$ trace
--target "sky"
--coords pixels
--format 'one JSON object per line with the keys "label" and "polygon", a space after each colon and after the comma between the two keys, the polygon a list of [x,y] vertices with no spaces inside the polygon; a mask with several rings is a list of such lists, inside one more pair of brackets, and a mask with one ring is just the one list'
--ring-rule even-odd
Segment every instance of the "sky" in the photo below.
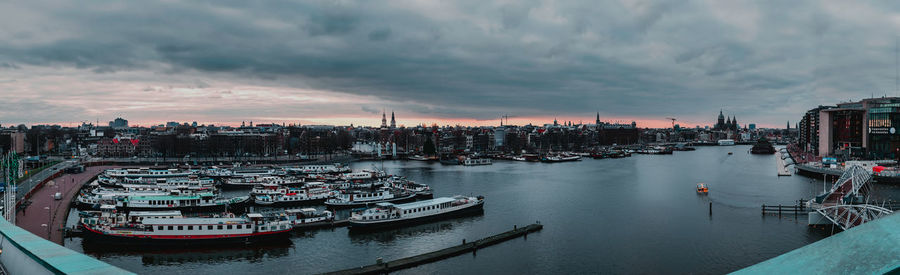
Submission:
{"label": "sky", "polygon": [[389,1],[242,1],[0,1],[0,124],[77,124],[123,117],[133,124],[153,125],[169,121],[240,125],[240,122],[379,125],[382,112],[396,112],[398,124],[499,125],[499,117],[506,114],[512,124],[547,123],[554,120],[592,123],[598,112],[604,122],[637,122],[642,128],[671,126],[670,116],[681,126],[712,125],[720,110],[742,123],[775,128],[795,123],[808,108],[876,96],[897,96],[897,42],[900,35],[900,1],[528,1],[496,1],[474,0],[438,1],[401,0]]}

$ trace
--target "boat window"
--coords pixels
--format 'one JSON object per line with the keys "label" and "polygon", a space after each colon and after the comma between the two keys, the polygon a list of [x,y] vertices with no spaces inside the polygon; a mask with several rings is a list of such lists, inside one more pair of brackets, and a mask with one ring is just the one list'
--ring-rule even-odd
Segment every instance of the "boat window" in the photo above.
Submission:
{"label": "boat window", "polygon": [[157,229],[159,230],[163,230],[164,227],[162,226],[158,226]]}
{"label": "boat window", "polygon": [[266,229],[266,227],[264,226],[262,227],[260,227],[260,231],[265,231]]}
{"label": "boat window", "polygon": [[209,230],[212,230],[214,228],[212,227],[214,226],[211,225],[207,226],[208,231]]}
{"label": "boat window", "polygon": [[232,229],[232,225],[227,225],[227,229]]}
{"label": "boat window", "polygon": [[217,228],[218,230],[222,230],[223,228],[223,226],[222,225],[218,225]]}
{"label": "boat window", "polygon": [[187,230],[193,230],[193,226],[189,226],[188,225]]}
{"label": "boat window", "polygon": [[183,226],[178,226],[177,229],[179,230],[183,230]]}
{"label": "boat window", "polygon": [[173,230],[173,226],[168,226],[168,230]]}

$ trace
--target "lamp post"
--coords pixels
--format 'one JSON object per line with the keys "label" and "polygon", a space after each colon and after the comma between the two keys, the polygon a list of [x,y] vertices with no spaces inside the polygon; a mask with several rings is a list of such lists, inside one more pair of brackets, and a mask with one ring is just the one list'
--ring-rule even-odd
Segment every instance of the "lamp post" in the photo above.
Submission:
{"label": "lamp post", "polygon": [[49,223],[41,225],[47,227],[47,239],[50,240],[50,223],[52,215],[51,214],[51,206],[49,205],[43,209],[48,209],[48,222]]}

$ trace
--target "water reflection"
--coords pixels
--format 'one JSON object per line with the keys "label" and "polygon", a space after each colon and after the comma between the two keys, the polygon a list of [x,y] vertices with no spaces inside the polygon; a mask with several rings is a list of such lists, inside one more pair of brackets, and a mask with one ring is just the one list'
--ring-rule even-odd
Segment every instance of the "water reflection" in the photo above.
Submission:
{"label": "water reflection", "polygon": [[261,243],[220,245],[207,245],[191,247],[170,247],[146,245],[116,245],[108,243],[101,243],[85,240],[81,242],[83,251],[88,254],[99,258],[131,255],[140,256],[143,265],[179,265],[185,263],[220,263],[240,261],[257,262],[265,258],[277,258],[286,256],[290,254],[293,246],[292,240],[281,240]]}
{"label": "water reflection", "polygon": [[448,220],[440,221],[406,227],[386,229],[374,231],[363,231],[349,230],[348,234],[352,243],[357,245],[368,244],[373,242],[381,244],[390,244],[400,239],[411,238],[438,233],[451,231],[458,225],[476,222],[483,218],[484,212],[480,211],[468,214],[464,216]]}

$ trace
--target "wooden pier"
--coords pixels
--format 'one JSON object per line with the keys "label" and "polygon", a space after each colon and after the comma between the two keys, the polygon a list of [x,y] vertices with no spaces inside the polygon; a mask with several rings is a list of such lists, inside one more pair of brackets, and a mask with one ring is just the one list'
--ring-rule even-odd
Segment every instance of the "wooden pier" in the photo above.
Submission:
{"label": "wooden pier", "polygon": [[527,237],[528,233],[538,231],[544,227],[540,224],[533,224],[523,227],[516,227],[512,230],[495,235],[472,242],[467,242],[463,239],[461,245],[451,247],[419,255],[382,263],[377,263],[372,265],[332,272],[324,274],[383,274],[432,262],[470,252],[475,253],[480,248],[486,247],[495,244],[521,236]]}
{"label": "wooden pier", "polygon": [[767,205],[763,204],[761,208],[763,215],[768,214],[776,214],[780,216],[784,214],[803,215],[808,214],[809,210],[804,204],[802,200],[800,204],[794,205]]}

